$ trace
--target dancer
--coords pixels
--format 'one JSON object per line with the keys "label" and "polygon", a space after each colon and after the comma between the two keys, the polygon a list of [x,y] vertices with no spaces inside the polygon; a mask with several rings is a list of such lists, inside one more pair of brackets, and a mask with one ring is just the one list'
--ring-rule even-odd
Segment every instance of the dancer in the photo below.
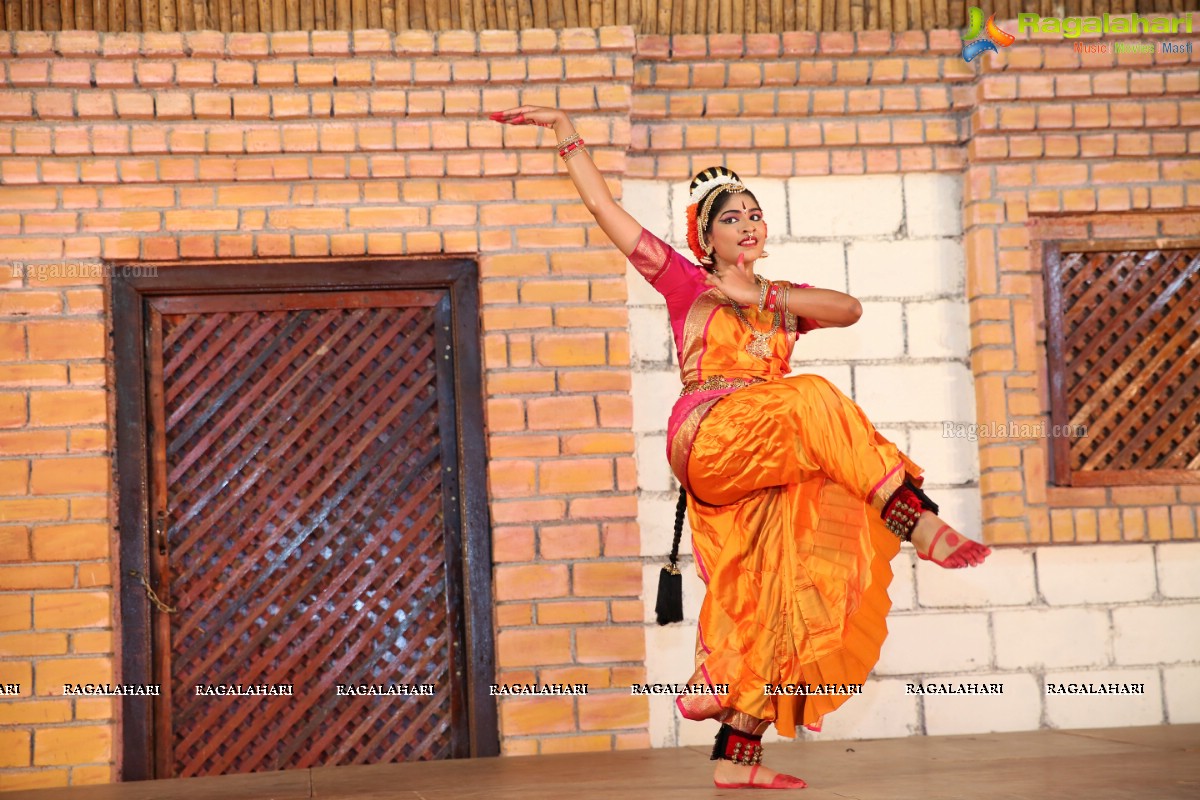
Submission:
{"label": "dancer", "polygon": [[[862,314],[860,302],[845,293],[759,277],[754,271],[768,237],[765,213],[734,171],[716,165],[693,177],[688,208],[688,244],[700,267],[645,229],[616,203],[567,115],[559,109],[523,106],[490,115],[499,123],[553,127],[571,179],[599,225],[645,279],[665,297],[684,385],[668,421],[668,459],[685,495],[697,568],[707,587],[698,625],[695,671],[688,683],[705,691],[676,698],[685,718],[721,721],[713,752],[719,788],[804,788],[804,780],[762,767],[761,734],[773,723],[780,734],[794,738],[798,724],[819,731],[822,717],[840,706],[850,694],[804,694],[803,687],[861,685],[876,662],[886,633],[890,561],[909,540],[921,558],[949,568],[980,565],[991,550],[955,531],[937,516],[937,506],[922,490],[923,470],[876,430],[860,408],[823,377],[786,374],[797,337],[822,328],[851,326]],[[800,694],[767,691],[779,687],[801,687]]]}

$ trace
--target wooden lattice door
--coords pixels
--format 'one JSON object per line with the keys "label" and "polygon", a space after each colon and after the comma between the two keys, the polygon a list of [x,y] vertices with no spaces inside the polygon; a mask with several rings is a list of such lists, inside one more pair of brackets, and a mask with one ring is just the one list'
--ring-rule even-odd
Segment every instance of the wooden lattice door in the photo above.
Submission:
{"label": "wooden lattice door", "polygon": [[1050,370],[1053,474],[1060,485],[1091,485],[1200,483],[1200,241],[1180,242],[1173,248],[1166,242],[1097,242],[1051,243],[1046,247],[1047,345]]}
{"label": "wooden lattice door", "polygon": [[[457,757],[495,752],[494,705],[478,700],[491,679],[490,609],[466,608],[466,594],[489,601],[486,523],[467,487],[482,484],[482,454],[477,345],[473,296],[450,285],[363,289],[338,285],[256,291],[199,288],[230,271],[171,270],[172,280],[197,285],[166,293],[161,280],[145,282],[138,310],[144,395],[147,523],[141,549],[123,541],[122,562],[145,565],[125,570],[122,593],[145,618],[126,618],[125,640],[144,624],[142,661],[125,659],[126,672],[142,670],[163,689],[140,737],[136,704],[123,707],[136,721],[125,755],[143,739],[154,756],[147,774],[126,770],[126,777],[172,777]],[[362,264],[363,272],[413,278],[412,272]],[[163,604],[146,606],[146,587],[133,572],[144,574]],[[138,286],[114,287],[115,302],[122,291],[133,301]],[[123,324],[114,302],[115,331]]]}

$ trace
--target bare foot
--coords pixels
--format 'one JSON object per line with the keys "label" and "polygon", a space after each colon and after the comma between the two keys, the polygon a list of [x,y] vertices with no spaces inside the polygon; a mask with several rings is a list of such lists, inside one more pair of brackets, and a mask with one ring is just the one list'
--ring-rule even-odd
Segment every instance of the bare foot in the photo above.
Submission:
{"label": "bare foot", "polygon": [[725,759],[718,759],[713,781],[721,788],[746,788],[799,789],[807,786],[806,782],[799,778],[777,772],[765,767],[740,765]]}
{"label": "bare foot", "polygon": [[980,565],[991,552],[990,548],[974,541],[955,531],[938,517],[927,511],[922,513],[912,534],[911,541],[920,557],[947,568],[957,568]]}

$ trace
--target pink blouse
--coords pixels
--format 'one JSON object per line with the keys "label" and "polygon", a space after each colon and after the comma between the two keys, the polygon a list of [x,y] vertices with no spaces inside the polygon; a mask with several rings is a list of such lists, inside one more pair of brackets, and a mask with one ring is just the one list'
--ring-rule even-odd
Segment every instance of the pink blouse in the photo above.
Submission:
{"label": "pink blouse", "polygon": [[[683,383],[700,383],[712,377],[778,379],[790,372],[789,360],[798,336],[821,326],[814,320],[785,313],[786,323],[770,340],[771,353],[766,360],[755,358],[744,350],[751,335],[736,317],[727,298],[705,282],[706,271],[644,228],[642,234],[629,260],[642,276],[665,298],[674,339]],[[676,476],[686,488],[686,461],[695,432],[706,413],[718,399],[737,388],[717,388],[684,395],[675,400],[667,425],[667,452]],[[755,307],[743,306],[743,313],[753,322],[759,317],[758,327],[764,331],[770,327],[772,315],[759,313]],[[722,324],[713,325],[714,321],[727,315]],[[811,284],[793,284],[794,288],[805,288]]]}

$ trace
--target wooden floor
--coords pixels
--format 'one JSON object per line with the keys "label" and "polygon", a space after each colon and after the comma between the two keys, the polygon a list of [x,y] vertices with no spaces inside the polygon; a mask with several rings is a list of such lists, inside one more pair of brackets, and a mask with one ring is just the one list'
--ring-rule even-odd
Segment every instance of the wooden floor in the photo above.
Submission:
{"label": "wooden floor", "polygon": [[[853,741],[808,742],[768,745],[768,763],[806,779],[811,786],[799,792],[771,793],[813,800],[1187,800],[1200,798],[1200,724]],[[715,790],[706,747],[604,753],[517,757],[320,769],[3,793],[3,800],[294,800],[309,798],[332,800],[635,800],[691,800],[708,797],[746,797],[745,792]]]}

